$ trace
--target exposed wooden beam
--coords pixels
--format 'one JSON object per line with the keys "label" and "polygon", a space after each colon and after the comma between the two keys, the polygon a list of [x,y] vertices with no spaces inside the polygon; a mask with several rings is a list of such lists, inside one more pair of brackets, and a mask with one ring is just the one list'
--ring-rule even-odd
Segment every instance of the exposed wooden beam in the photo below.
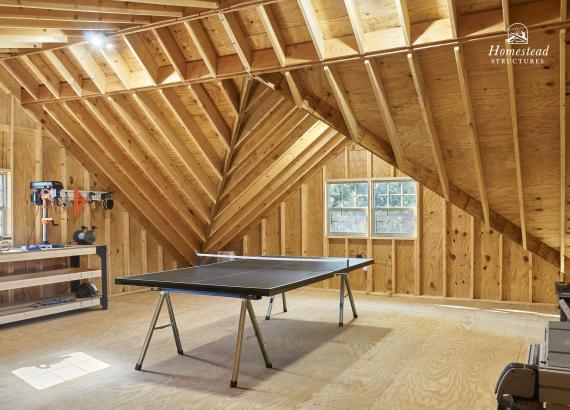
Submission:
{"label": "exposed wooden beam", "polygon": [[279,62],[282,67],[286,67],[286,47],[280,32],[279,27],[271,9],[271,5],[261,5],[257,7],[257,11],[264,28]]}
{"label": "exposed wooden beam", "polygon": [[338,74],[335,67],[331,66],[324,66],[324,72],[340,110],[344,119],[350,135],[349,135],[354,141],[358,141],[358,124],[352,110],[348,96],[345,90],[339,75]]}
{"label": "exposed wooden beam", "polygon": [[[559,74],[560,127],[560,265],[561,279],[563,280],[567,268],[565,263],[566,241],[566,229],[567,220],[566,210],[567,200],[566,196],[567,178],[567,168],[566,154],[567,150],[566,133],[566,80],[566,29],[562,29],[559,34],[559,59],[560,63]],[[561,12],[566,19],[566,0],[562,0],[563,6]]]}
{"label": "exposed wooden beam", "polygon": [[412,42],[411,31],[411,27],[409,15],[408,8],[407,0],[395,0],[396,4],[397,11],[404,40],[404,44],[409,47]]}
{"label": "exposed wooden beam", "polygon": [[[216,0],[136,0],[135,3],[148,4],[183,7],[203,8],[207,9],[214,9],[219,7],[219,2]],[[112,0],[117,1],[124,2],[124,0]]]}
{"label": "exposed wooden beam", "polygon": [[453,40],[458,38],[458,16],[456,8],[455,0],[447,0],[449,15],[451,30]]}
{"label": "exposed wooden beam", "polygon": [[[190,232],[194,235],[196,231],[204,230],[206,228],[196,223],[196,216],[189,210],[187,201],[174,190],[171,183],[163,174],[153,162],[149,160],[150,155],[141,148],[145,143],[140,141],[144,136],[137,133],[129,133],[125,127],[115,118],[110,107],[106,104],[104,98],[81,101],[82,105],[87,109],[100,126],[104,128],[109,136],[118,144],[130,159],[137,166],[136,170],[132,170],[133,173],[144,175],[149,182],[145,184],[141,181],[139,186],[152,186],[163,197],[153,197],[152,201],[160,203],[165,200],[165,206],[172,205],[176,213],[166,218],[175,222],[179,217],[185,224],[176,226],[182,229],[190,229]],[[203,235],[196,235],[203,240]]]}
{"label": "exposed wooden beam", "polygon": [[201,107],[208,120],[219,137],[223,145],[228,149],[230,148],[230,132],[220,113],[206,91],[203,85],[199,84],[191,84],[189,89],[195,99]]}
{"label": "exposed wooden beam", "polygon": [[106,88],[106,79],[105,75],[91,54],[86,46],[79,44],[69,46],[69,50],[78,63],[87,74],[101,94],[105,94]]}
{"label": "exposed wooden beam", "polygon": [[463,104],[466,117],[469,138],[471,143],[473,158],[476,174],[476,178],[479,191],[481,204],[484,217],[485,226],[489,227],[489,205],[480,148],[478,136],[476,129],[468,80],[468,76],[463,54],[462,49],[457,46],[454,50]]}
{"label": "exposed wooden beam", "polygon": [[[189,258],[195,250],[181,238],[178,240],[174,240],[177,236],[173,229],[166,220],[159,216],[158,210],[152,202],[145,199],[136,188],[132,182],[119,173],[113,172],[115,166],[104,155],[98,155],[96,161],[106,177],[114,182],[123,194],[130,198],[144,216],[150,221],[154,221],[153,224],[159,232],[167,238],[170,238],[169,242],[174,244],[177,249]],[[81,131],[76,123],[65,114],[60,107],[53,105],[48,107],[44,105],[44,109],[57,125],[62,128],[69,137],[78,145],[85,155],[94,158],[93,153],[101,152],[101,148],[90,139],[87,134]],[[52,130],[48,122],[46,125]]]}
{"label": "exposed wooden beam", "polygon": [[139,26],[137,25],[139,24],[98,22],[94,23],[90,22],[77,21],[71,22],[67,21],[47,20],[23,19],[0,19],[0,28],[25,29],[32,27],[36,27],[42,29],[63,29],[67,31],[98,31],[113,32]]}
{"label": "exposed wooden beam", "polygon": [[82,96],[82,80],[81,76],[77,73],[73,69],[68,62],[62,60],[59,53],[62,53],[59,51],[55,51],[47,50],[43,55],[46,59],[52,66],[54,70],[58,72],[70,86],[77,96]]}
{"label": "exposed wooden beam", "polygon": [[[166,174],[175,181],[175,184],[182,193],[192,210],[197,215],[196,224],[208,223],[210,218],[208,208],[201,198],[195,192],[180,172],[171,159],[164,151],[158,141],[145,125],[139,120],[133,106],[139,106],[132,96],[117,96],[108,98],[112,108],[132,131],[140,136],[139,140],[148,154],[155,157],[161,168],[165,170]],[[204,231],[200,226],[196,230],[199,232]]]}
{"label": "exposed wooden beam", "polygon": [[251,50],[242,29],[236,16],[234,13],[220,13],[220,20],[238,56],[246,71],[250,71],[251,67]]}
{"label": "exposed wooden beam", "polygon": [[186,66],[187,62],[174,37],[170,31],[169,27],[160,27],[151,31],[155,34],[157,40],[164,52],[170,63],[182,81],[187,80],[186,71]]}
{"label": "exposed wooden beam", "polygon": [[155,98],[149,93],[136,93],[135,98],[150,120],[156,127],[160,134],[164,137],[168,144],[195,179],[197,184],[204,191],[211,202],[215,202],[216,188],[204,171],[196,161],[182,139],[178,135],[176,131],[170,124],[170,122],[164,113],[155,102]]}
{"label": "exposed wooden beam", "polygon": [[441,186],[444,198],[448,201],[450,196],[449,187],[449,180],[446,169],[445,163],[438,136],[429,100],[426,92],[419,60],[414,54],[408,52],[407,56],[415,87],[426,131],[428,135]]}
{"label": "exposed wooden beam", "polygon": [[157,63],[154,59],[141,38],[136,32],[135,34],[127,35],[123,37],[125,42],[138,62],[153,85],[157,85],[159,82],[159,68]]}
{"label": "exposed wooden beam", "polygon": [[297,0],[299,7],[310,35],[318,57],[319,61],[324,61],[325,57],[325,45],[324,36],[319,24],[318,18],[317,18],[315,10],[312,4],[311,0]]}
{"label": "exposed wooden beam", "polygon": [[37,78],[43,83],[56,99],[60,97],[60,84],[59,79],[50,67],[42,60],[41,55],[37,55],[25,56],[25,55],[20,58],[26,68]]}
{"label": "exposed wooden beam", "polygon": [[[37,82],[21,64],[20,61],[14,60],[8,60],[2,59],[0,62],[6,71],[12,75],[15,80],[19,83],[21,87],[25,89],[35,100],[39,99],[39,86]],[[18,93],[18,99],[20,96]]]}
{"label": "exposed wooden beam", "polygon": [[222,162],[206,136],[190,114],[174,88],[159,90],[166,103],[180,123],[186,130],[192,139],[197,148],[205,158],[219,180],[222,178]]}
{"label": "exposed wooden beam", "polygon": [[299,83],[298,77],[296,72],[292,71],[285,71],[284,75],[286,79],[292,96],[296,106],[301,109],[303,105],[303,99],[299,88],[298,81]]}
{"label": "exposed wooden beam", "polygon": [[105,6],[99,5],[99,2],[94,2],[90,0],[71,0],[63,2],[55,1],[13,0],[0,0],[0,7],[13,7],[54,10],[63,10],[79,12],[90,12],[141,15],[149,15],[171,17],[182,17],[183,13],[181,10],[170,8],[158,5],[144,5],[122,1],[115,4],[111,4],[107,1]]}
{"label": "exposed wooden beam", "polygon": [[184,22],[184,24],[192,40],[212,77],[216,77],[217,73],[217,54],[213,45],[209,37],[204,29],[200,20],[191,20]]}
{"label": "exposed wooden beam", "polygon": [[364,27],[362,21],[361,17],[358,3],[353,0],[344,0],[344,2],[356,41],[359,53],[364,54],[366,50],[366,43]]}
{"label": "exposed wooden beam", "polygon": [[239,114],[239,109],[240,97],[239,92],[234,82],[230,79],[218,81],[218,85],[227,100],[230,104],[231,109],[236,116]]}
{"label": "exposed wooden beam", "polygon": [[167,17],[122,14],[100,13],[55,10],[49,9],[33,9],[13,7],[3,7],[0,15],[0,19],[10,19],[42,21],[53,21],[84,22],[97,23],[102,22],[120,24],[141,24],[139,25],[149,24],[162,19],[166,19]]}
{"label": "exposed wooden beam", "polygon": [[502,10],[503,15],[504,29],[507,30],[510,24],[510,15],[509,0],[501,0]]}
{"label": "exposed wooden beam", "polygon": [[113,71],[116,75],[123,87],[127,90],[133,87],[132,80],[132,76],[128,66],[120,54],[115,47],[109,48],[104,47],[100,49],[100,53]]}
{"label": "exposed wooden beam", "polygon": [[379,109],[381,113],[387,130],[387,134],[396,159],[396,167],[401,170],[406,170],[405,161],[406,161],[400,141],[397,128],[392,115],[391,111],[381,79],[380,73],[375,62],[370,60],[365,60],[364,64],[366,69],[373,92]]}
{"label": "exposed wooden beam", "polygon": [[[516,179],[516,184],[520,223],[523,249],[527,249],[527,241],[526,222],[522,174],[521,153],[521,146],[519,137],[518,116],[517,112],[516,91],[514,69],[513,64],[507,64],[507,77],[509,93],[509,100],[514,153],[514,160]],[[506,48],[510,49],[512,45],[505,43]]]}
{"label": "exposed wooden beam", "polygon": [[[170,206],[176,201],[167,196],[162,201],[157,199],[157,193],[162,187],[148,184],[151,182],[145,178],[145,173],[140,171],[139,166],[135,167],[126,157],[122,150],[116,146],[117,138],[113,135],[108,135],[106,131],[93,117],[90,112],[84,106],[88,103],[71,102],[69,103],[64,103],[64,108],[69,116],[75,119],[76,123],[82,127],[90,137],[92,141],[97,141],[97,145],[100,149],[115,165],[132,182],[133,186],[138,187],[146,201],[156,204],[159,214],[164,217],[178,234],[180,238],[184,238],[195,249],[199,249],[200,245],[200,239],[190,229],[191,225],[181,225],[180,219],[185,220],[179,212]],[[96,159],[100,155],[94,155]],[[130,154],[131,146],[129,151],[125,151]]]}

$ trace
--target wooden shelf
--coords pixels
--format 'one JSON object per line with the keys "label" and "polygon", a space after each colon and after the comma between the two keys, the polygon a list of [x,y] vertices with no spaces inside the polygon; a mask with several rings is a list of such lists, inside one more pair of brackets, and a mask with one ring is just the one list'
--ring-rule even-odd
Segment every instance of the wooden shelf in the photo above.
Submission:
{"label": "wooden shelf", "polygon": [[0,291],[51,284],[98,277],[102,277],[102,271],[99,269],[73,268],[64,268],[55,270],[39,272],[34,272],[0,277]]}
{"label": "wooden shelf", "polygon": [[86,308],[100,305],[101,301],[99,296],[95,296],[97,297],[77,299],[64,303],[46,307],[32,307],[38,301],[21,304],[7,306],[0,309],[0,325],[49,315],[74,310]]}
{"label": "wooden shelf", "polygon": [[32,251],[16,250],[2,253],[0,251],[0,263],[14,262],[45,259],[87,255],[96,254],[96,246],[88,245],[83,246],[79,245],[74,246],[67,246],[63,248],[58,248],[43,250]]}

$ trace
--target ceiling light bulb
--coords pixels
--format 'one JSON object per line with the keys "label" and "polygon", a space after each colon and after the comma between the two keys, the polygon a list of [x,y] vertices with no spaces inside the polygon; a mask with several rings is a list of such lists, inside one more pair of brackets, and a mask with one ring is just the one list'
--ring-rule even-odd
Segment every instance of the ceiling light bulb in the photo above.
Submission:
{"label": "ceiling light bulb", "polygon": [[105,46],[105,48],[109,50],[114,48],[114,44],[108,41]]}
{"label": "ceiling light bulb", "polygon": [[103,45],[104,41],[104,37],[102,34],[98,33],[92,33],[88,35],[88,39],[90,43],[97,47],[101,47]]}

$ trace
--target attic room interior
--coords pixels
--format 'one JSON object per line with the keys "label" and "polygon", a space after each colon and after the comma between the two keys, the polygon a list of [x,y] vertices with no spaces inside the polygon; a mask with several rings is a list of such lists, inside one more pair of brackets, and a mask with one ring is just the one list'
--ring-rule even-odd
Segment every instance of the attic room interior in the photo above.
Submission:
{"label": "attic room interior", "polygon": [[570,403],[570,185],[567,103],[569,26],[566,0],[0,0],[0,407],[7,409],[66,408],[106,409],[157,408],[569,409]]}

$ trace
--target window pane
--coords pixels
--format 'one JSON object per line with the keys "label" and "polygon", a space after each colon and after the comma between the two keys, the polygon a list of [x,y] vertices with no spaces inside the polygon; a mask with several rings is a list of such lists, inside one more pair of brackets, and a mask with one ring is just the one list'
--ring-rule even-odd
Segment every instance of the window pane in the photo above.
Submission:
{"label": "window pane", "polygon": [[362,234],[366,234],[367,230],[366,228],[367,222],[367,214],[366,210],[330,210],[329,233],[333,234],[336,233],[345,234],[349,233]]}
{"label": "window pane", "polygon": [[416,196],[414,195],[404,195],[403,197],[402,206],[408,208],[415,208],[416,204]]}
{"label": "window pane", "polygon": [[386,209],[375,211],[374,218],[374,234],[392,235],[399,236],[413,236],[415,233],[415,214],[414,210]]}
{"label": "window pane", "polygon": [[374,185],[374,192],[378,194],[387,194],[388,192],[388,184],[385,182],[375,182]]}
{"label": "window pane", "polygon": [[392,207],[401,207],[402,205],[402,196],[398,195],[390,195],[389,200],[389,206]]}
{"label": "window pane", "polygon": [[403,182],[403,193],[406,194],[415,194],[416,192],[416,183],[411,181],[407,182]]}
{"label": "window pane", "polygon": [[332,183],[328,184],[328,207],[333,208],[352,208],[359,207],[368,208],[368,182],[348,182],[346,183]]}
{"label": "window pane", "polygon": [[386,195],[377,195],[376,194],[374,207],[379,208],[387,207],[388,201],[388,196]]}
{"label": "window pane", "polygon": [[390,182],[389,185],[389,193],[392,194],[400,194],[401,192],[401,183],[399,182]]}

